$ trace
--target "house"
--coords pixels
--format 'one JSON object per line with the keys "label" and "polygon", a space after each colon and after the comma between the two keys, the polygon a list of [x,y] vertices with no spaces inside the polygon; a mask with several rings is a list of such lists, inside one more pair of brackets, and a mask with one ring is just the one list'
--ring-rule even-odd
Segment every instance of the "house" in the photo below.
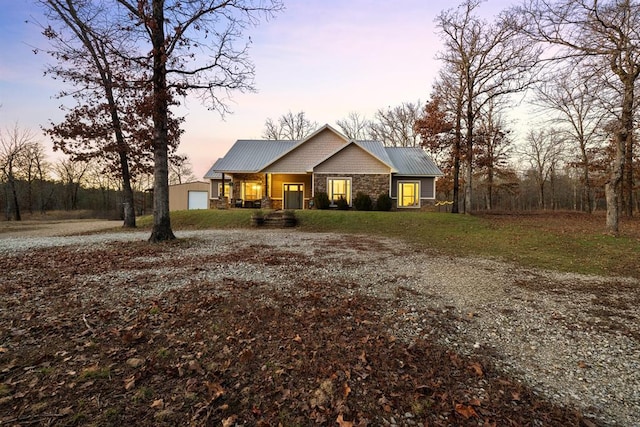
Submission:
{"label": "house", "polygon": [[210,184],[207,182],[191,182],[189,183],[177,184],[169,186],[169,210],[171,211],[193,209],[209,209],[209,190]]}
{"label": "house", "polygon": [[351,140],[330,126],[325,125],[303,140],[297,141],[269,140],[238,140],[223,158],[218,159],[204,177],[211,182],[210,193],[214,207],[260,207],[278,209],[307,209],[313,206],[314,195],[319,192],[326,192],[333,205],[342,197],[351,205],[357,192],[367,193],[375,201],[380,194],[385,193],[392,197],[394,209],[417,209],[432,205],[435,199],[435,181],[442,173],[432,160],[422,149],[415,147],[384,147],[379,141],[359,141]]}

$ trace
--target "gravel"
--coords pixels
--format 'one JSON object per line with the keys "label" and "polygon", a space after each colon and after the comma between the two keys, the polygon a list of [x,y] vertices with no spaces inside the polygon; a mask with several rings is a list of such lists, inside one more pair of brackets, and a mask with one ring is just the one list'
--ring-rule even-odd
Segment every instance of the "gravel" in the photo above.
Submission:
{"label": "gravel", "polygon": [[[229,278],[267,282],[278,288],[288,289],[289,279],[306,275],[323,280],[339,279],[348,285],[344,292],[363,292],[389,301],[387,311],[379,314],[390,326],[390,333],[407,341],[428,337],[426,324],[438,316],[446,316],[454,322],[435,337],[460,352],[466,354],[490,354],[496,367],[532,387],[534,391],[558,403],[577,407],[604,425],[639,426],[640,393],[640,282],[634,279],[585,276],[521,268],[515,265],[486,259],[458,258],[418,251],[397,240],[347,237],[335,234],[312,234],[289,230],[236,230],[232,231],[185,231],[175,233],[180,238],[194,238],[198,243],[189,247],[190,254],[215,255],[258,248],[268,254],[271,247],[285,253],[307,255],[318,261],[298,266],[293,256],[291,264],[258,266],[254,263],[216,264],[190,274],[190,281],[201,279],[218,280]],[[37,247],[99,244],[109,241],[146,240],[149,232],[119,232],[79,236],[17,237],[0,235],[0,253],[19,256],[22,251]],[[180,267],[158,268],[156,274],[182,277]],[[187,284],[188,280],[172,280],[166,285],[174,288]],[[159,295],[168,288],[154,287],[148,291]]]}

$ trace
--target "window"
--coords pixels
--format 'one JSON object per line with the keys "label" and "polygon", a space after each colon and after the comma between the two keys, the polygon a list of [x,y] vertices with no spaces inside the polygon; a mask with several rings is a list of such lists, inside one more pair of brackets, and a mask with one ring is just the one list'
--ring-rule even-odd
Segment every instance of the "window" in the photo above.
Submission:
{"label": "window", "polygon": [[332,205],[335,205],[337,201],[341,198],[345,199],[350,206],[351,204],[351,178],[328,178],[327,186],[328,190],[327,193]]}
{"label": "window", "polygon": [[416,182],[398,182],[398,207],[420,207],[420,189],[419,182],[415,181]]}
{"label": "window", "polygon": [[[231,197],[231,187],[229,183],[227,181],[224,185],[224,196],[227,197]],[[218,197],[222,197],[222,183],[218,183],[217,186],[218,184]]]}
{"label": "window", "polygon": [[242,183],[242,191],[241,198],[246,201],[261,200],[262,198],[262,186],[260,182],[246,181]]}

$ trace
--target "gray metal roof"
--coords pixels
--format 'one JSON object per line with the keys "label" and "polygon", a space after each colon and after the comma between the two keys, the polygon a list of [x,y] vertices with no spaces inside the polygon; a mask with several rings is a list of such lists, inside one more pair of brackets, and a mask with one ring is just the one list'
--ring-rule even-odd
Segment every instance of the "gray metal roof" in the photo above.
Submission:
{"label": "gray metal roof", "polygon": [[[221,179],[223,173],[257,173],[304,141],[282,140],[238,140],[223,158],[218,159],[205,175],[204,179]],[[430,157],[420,147],[385,147],[380,141],[351,141],[390,167],[394,174],[412,176],[442,176],[443,174]],[[341,147],[336,153],[345,148]],[[336,154],[332,153],[328,158]]]}
{"label": "gray metal roof", "polygon": [[443,176],[442,172],[435,164],[431,158],[424,150],[418,147],[386,147],[385,149],[388,154],[390,159],[396,170],[398,175],[433,176]]}
{"label": "gray metal roof", "polygon": [[223,158],[217,160],[208,173],[218,172],[233,173],[249,173],[258,172],[277,158],[297,144],[299,141],[271,140],[238,140],[231,148]]}

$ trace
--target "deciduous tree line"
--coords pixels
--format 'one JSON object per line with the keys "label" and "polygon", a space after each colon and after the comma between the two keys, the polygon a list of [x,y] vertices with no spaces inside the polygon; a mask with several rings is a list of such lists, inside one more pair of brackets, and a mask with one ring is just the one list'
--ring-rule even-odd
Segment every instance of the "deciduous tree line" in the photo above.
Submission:
{"label": "deciduous tree line", "polygon": [[[0,129],[0,203],[6,220],[21,220],[25,212],[31,216],[62,210],[69,211],[86,210],[95,216],[124,219],[127,213],[129,197],[123,189],[121,177],[99,158],[80,160],[75,158],[63,157],[53,161],[48,158],[44,145],[33,131],[16,125],[7,129]],[[137,214],[150,213],[151,190],[153,186],[153,175],[150,170],[136,172],[131,181],[131,193]],[[173,155],[169,165],[169,184],[178,184],[195,180],[190,161],[185,155]]]}
{"label": "deciduous tree line", "polygon": [[[459,6],[440,12],[435,23],[444,45],[437,58],[443,63],[426,105],[406,103],[394,108],[379,109],[371,120],[354,113],[336,123],[346,136],[357,139],[376,139],[389,146],[421,145],[432,154],[446,175],[439,183],[439,195],[453,202],[452,212],[471,212],[478,209],[538,207],[543,208],[569,207],[590,212],[606,203],[608,232],[617,233],[621,211],[630,217],[638,204],[636,133],[635,119],[638,114],[636,87],[640,73],[640,3],[630,0],[592,1],[576,0],[527,0],[502,12],[491,21],[478,17],[482,0],[464,0]],[[516,104],[528,106],[526,115],[513,124],[513,114],[507,114]],[[536,203],[530,201],[528,180],[534,184]]]}
{"label": "deciduous tree line", "polygon": [[[525,0],[488,21],[478,16],[482,0],[465,0],[458,6],[441,12],[434,23],[444,45],[438,57],[442,65],[426,105],[406,103],[398,107],[378,110],[373,121],[352,113],[337,125],[348,137],[379,140],[388,145],[422,145],[433,154],[448,175],[441,182],[440,194],[453,201],[453,212],[470,212],[479,207],[504,206],[504,195],[512,193],[511,205],[518,208],[522,177],[533,176],[539,207],[559,206],[558,192],[563,178],[572,177],[574,193],[581,192],[580,206],[589,211],[594,210],[599,189],[604,187],[609,232],[617,233],[621,210],[631,216],[634,205],[634,138],[637,107],[635,88],[640,72],[640,6],[632,0]],[[47,72],[73,88],[59,95],[76,100],[63,122],[46,128],[58,148],[79,161],[100,157],[118,171],[126,198],[130,198],[130,179],[136,168],[150,167],[154,174],[154,226],[150,241],[173,239],[168,210],[168,166],[179,140],[181,118],[170,113],[181,97],[195,90],[209,107],[225,114],[229,92],[253,90],[253,69],[242,30],[278,13],[284,7],[279,0],[198,0],[182,1],[156,0],[113,0],[98,2],[87,0],[39,0],[49,15],[42,32],[50,39],[54,63]],[[520,144],[512,144],[519,129],[509,124],[504,111],[525,95],[547,121],[531,121]],[[277,121],[267,119],[265,135],[273,138],[298,139],[313,123],[291,112]],[[135,213],[125,214],[125,227],[136,223],[126,219]]]}

